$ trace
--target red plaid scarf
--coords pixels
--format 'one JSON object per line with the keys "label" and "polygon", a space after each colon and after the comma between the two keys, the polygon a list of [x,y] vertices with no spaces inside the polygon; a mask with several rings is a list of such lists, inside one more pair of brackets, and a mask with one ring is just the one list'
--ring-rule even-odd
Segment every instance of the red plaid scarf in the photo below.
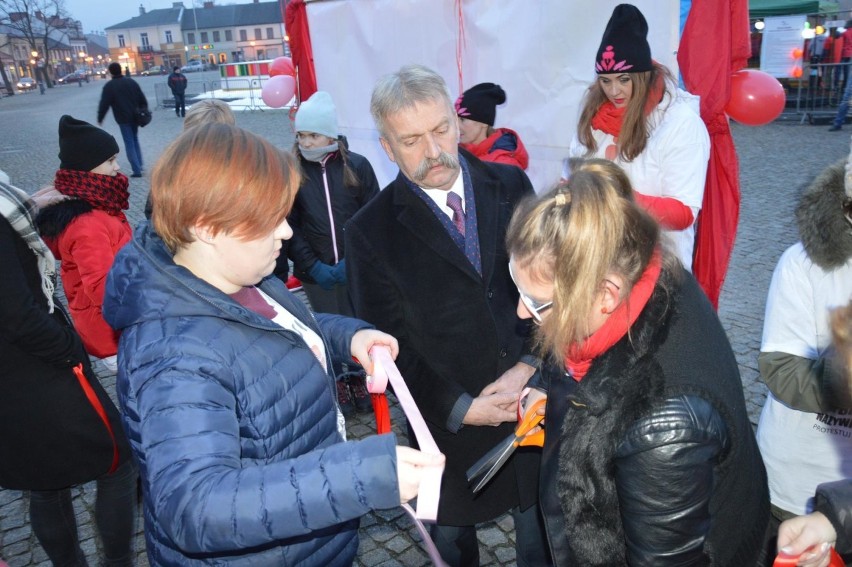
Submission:
{"label": "red plaid scarf", "polygon": [[104,211],[113,216],[124,217],[122,211],[129,208],[129,181],[126,175],[119,173],[115,176],[106,175],[89,172],[66,169],[59,169],[56,173],[54,183],[56,190],[69,197],[80,199],[90,204],[93,208]]}

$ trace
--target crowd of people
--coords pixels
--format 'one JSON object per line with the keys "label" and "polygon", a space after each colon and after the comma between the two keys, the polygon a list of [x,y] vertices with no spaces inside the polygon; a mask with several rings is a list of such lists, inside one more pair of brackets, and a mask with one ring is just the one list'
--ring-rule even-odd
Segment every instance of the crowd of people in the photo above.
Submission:
{"label": "crowd of people", "polygon": [[[320,90],[301,103],[294,117],[296,144],[289,152],[240,127],[226,103],[212,100],[174,108],[185,127],[152,168],[146,220],[131,229],[126,217],[129,181],[117,165],[118,143],[107,131],[67,115],[59,119],[59,166],[53,183],[30,196],[0,178],[0,292],[0,356],[6,385],[0,415],[0,487],[30,491],[31,528],[54,565],[84,565],[69,488],[97,480],[96,524],[106,565],[133,565],[132,535],[140,483],[148,558],[151,565],[351,565],[358,551],[358,519],[369,511],[396,507],[417,497],[423,476],[444,467],[437,518],[427,532],[447,566],[479,565],[478,524],[511,514],[517,564],[524,566],[691,565],[770,566],[778,551],[799,557],[799,565],[827,565],[832,547],[852,561],[850,409],[852,405],[852,160],[829,167],[805,190],[795,213],[801,239],[779,260],[768,294],[759,366],[770,391],[755,435],[747,415],[738,365],[719,319],[691,273],[695,223],[700,215],[710,144],[696,101],[650,53],[647,22],[636,6],[616,6],[604,32],[560,180],[537,196],[525,172],[529,158],[518,131],[494,125],[508,94],[497,83],[481,82],[452,99],[444,79],[428,67],[408,64],[375,84],[369,106],[383,149],[400,174],[381,191],[371,164],[340,133],[332,94]],[[347,440],[346,418],[372,408],[366,389],[373,347],[389,348],[441,454],[401,445],[393,433]],[[119,67],[102,95],[98,123],[112,107],[135,176],[143,171],[133,112],[146,105]],[[473,491],[466,474],[480,458],[507,438],[527,410],[544,416],[542,446],[520,446],[481,490]],[[89,355],[116,372],[117,408],[97,380]],[[285,287],[291,261],[312,309]],[[168,81],[178,101],[187,81],[177,70]],[[69,314],[55,295],[57,259]]]}

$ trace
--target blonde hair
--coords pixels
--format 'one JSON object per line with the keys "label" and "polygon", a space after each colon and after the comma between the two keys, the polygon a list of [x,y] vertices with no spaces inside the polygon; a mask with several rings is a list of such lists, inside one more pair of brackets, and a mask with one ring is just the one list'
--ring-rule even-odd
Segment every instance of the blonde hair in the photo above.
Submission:
{"label": "blonde hair", "polygon": [[[668,85],[674,82],[672,74],[664,65],[654,62],[652,71],[629,73],[633,88],[632,95],[625,111],[621,129],[616,145],[619,157],[625,161],[631,161],[643,152],[646,146],[649,133],[646,108],[655,106],[662,100],[648,100],[656,92],[663,98],[668,91]],[[585,97],[578,125],[578,136],[580,141],[587,149],[587,156],[593,155],[597,149],[597,145],[592,134],[592,120],[602,104],[606,102],[607,98],[597,78],[590,86]],[[661,88],[653,88],[658,83]]]}
{"label": "blonde hair", "polygon": [[630,182],[623,170],[608,159],[575,160],[572,169],[572,177],[545,195],[524,201],[516,209],[507,231],[507,249],[515,267],[529,270],[532,278],[553,283],[553,307],[549,316],[544,319],[537,335],[539,350],[561,364],[569,346],[580,342],[589,335],[588,316],[606,278],[611,274],[618,274],[625,282],[620,291],[623,297],[627,296],[644,271],[660,241],[660,227],[633,199]]}
{"label": "blonde hair", "polygon": [[201,101],[194,103],[186,115],[183,126],[185,130],[200,124],[213,122],[234,125],[236,124],[236,120],[232,110],[228,104],[218,99],[206,99]]}
{"label": "blonde hair", "polygon": [[166,148],[154,169],[151,180],[153,203],[152,221],[154,229],[173,252],[193,241],[190,229],[200,223],[209,227],[213,234],[222,232],[246,239],[257,238],[273,231],[290,212],[300,183],[300,169],[297,161],[289,152],[283,151],[256,135],[229,124],[207,123],[186,130]]}

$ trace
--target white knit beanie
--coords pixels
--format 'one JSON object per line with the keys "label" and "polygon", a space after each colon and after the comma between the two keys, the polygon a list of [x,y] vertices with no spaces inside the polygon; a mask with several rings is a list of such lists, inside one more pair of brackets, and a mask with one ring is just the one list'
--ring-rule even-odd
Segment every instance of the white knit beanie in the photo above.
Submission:
{"label": "white knit beanie", "polygon": [[307,100],[302,103],[298,109],[295,119],[295,132],[310,132],[320,134],[336,140],[339,134],[335,106],[329,93],[322,91],[317,91]]}

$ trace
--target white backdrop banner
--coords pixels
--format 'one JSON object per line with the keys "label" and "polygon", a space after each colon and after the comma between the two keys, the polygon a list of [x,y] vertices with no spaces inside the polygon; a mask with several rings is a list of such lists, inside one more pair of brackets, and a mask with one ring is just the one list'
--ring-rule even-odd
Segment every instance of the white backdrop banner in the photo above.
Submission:
{"label": "white backdrop banner", "polygon": [[[347,136],[352,150],[368,157],[383,188],[399,171],[382,150],[368,107],[373,87],[378,78],[410,63],[423,64],[444,75],[453,101],[464,90],[482,81],[500,84],[507,93],[507,103],[498,107],[495,125],[517,130],[530,155],[528,174],[538,192],[549,189],[558,179],[578,117],[581,98],[594,76],[595,55],[604,29],[618,0],[377,0],[316,0],[306,3],[319,90],[329,91],[336,104],[341,133]],[[648,20],[652,56],[677,74],[676,52],[679,41],[680,0],[633,0]],[[461,41],[461,72],[455,54]],[[464,30],[460,39],[459,2]]]}

